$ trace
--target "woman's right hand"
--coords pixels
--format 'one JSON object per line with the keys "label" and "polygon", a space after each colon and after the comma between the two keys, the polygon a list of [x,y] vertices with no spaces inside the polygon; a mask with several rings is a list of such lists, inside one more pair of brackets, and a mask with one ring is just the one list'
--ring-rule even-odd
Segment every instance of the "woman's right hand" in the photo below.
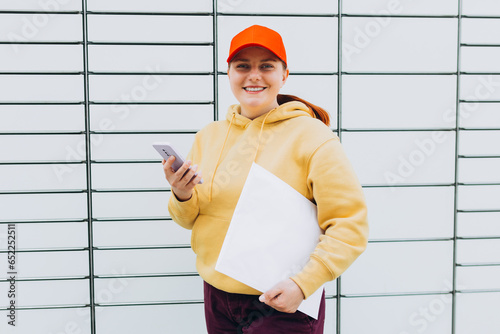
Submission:
{"label": "woman's right hand", "polygon": [[191,165],[191,161],[187,161],[175,172],[172,170],[172,165],[175,160],[175,156],[171,156],[168,160],[162,160],[163,168],[164,172],[167,180],[171,186],[172,191],[179,201],[186,201],[190,199],[192,195],[194,187],[199,183],[202,178],[201,172],[197,173],[198,166],[196,165],[189,169]]}

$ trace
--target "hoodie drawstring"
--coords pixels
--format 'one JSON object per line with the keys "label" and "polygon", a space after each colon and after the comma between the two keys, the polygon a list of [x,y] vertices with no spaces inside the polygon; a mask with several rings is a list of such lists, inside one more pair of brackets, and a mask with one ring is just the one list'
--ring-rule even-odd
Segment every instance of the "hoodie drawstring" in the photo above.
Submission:
{"label": "hoodie drawstring", "polygon": [[215,167],[213,176],[211,180],[209,192],[209,202],[213,201],[212,200],[212,194],[213,184],[215,177],[221,158],[226,142],[230,132],[233,120],[234,120],[235,114],[233,113],[230,121],[226,135],[217,161]]}
{"label": "hoodie drawstring", "polygon": [[260,145],[260,141],[264,126],[268,116],[276,109],[274,109],[269,112],[268,112],[263,121],[261,127],[258,138],[258,144],[253,157],[252,161],[255,162],[259,149]]}
{"label": "hoodie drawstring", "polygon": [[[233,112],[230,122],[220,153],[215,167],[213,176],[211,180],[209,192],[209,202],[213,201],[212,200],[212,193],[213,185],[218,167],[219,166],[223,151],[229,135],[230,131],[235,115]],[[269,116],[276,108],[268,112],[263,121],[259,132],[258,140],[258,144],[253,157],[252,161],[255,162],[260,146],[260,141],[264,126],[266,121]]]}

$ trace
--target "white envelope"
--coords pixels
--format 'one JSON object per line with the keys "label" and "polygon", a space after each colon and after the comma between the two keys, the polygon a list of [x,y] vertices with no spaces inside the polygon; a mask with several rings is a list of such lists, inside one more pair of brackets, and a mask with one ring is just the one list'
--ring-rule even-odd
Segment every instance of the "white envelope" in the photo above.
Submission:
{"label": "white envelope", "polygon": [[[239,199],[223,244],[215,269],[261,292],[265,292],[281,281],[292,276],[300,271],[309,260],[311,254],[317,245],[322,232],[318,225],[316,206],[292,187],[259,165],[253,163]],[[308,298],[301,303],[298,310],[312,317],[317,319],[323,288],[320,288]]]}

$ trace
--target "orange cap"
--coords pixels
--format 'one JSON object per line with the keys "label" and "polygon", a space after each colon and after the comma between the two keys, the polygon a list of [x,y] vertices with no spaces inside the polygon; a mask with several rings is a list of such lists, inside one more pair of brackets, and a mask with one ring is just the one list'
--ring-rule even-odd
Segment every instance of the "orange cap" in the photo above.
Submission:
{"label": "orange cap", "polygon": [[236,35],[233,38],[230,45],[229,57],[227,59],[228,63],[238,52],[247,47],[254,46],[258,46],[263,47],[274,53],[279,58],[287,64],[285,48],[280,34],[273,30],[263,26],[258,25],[254,25],[247,28]]}

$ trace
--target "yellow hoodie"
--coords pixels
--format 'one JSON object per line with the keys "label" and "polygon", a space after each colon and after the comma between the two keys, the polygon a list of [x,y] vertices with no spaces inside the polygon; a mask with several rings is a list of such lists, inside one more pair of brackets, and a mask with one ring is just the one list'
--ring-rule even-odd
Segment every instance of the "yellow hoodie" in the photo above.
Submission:
{"label": "yellow hoodie", "polygon": [[226,292],[258,295],[260,292],[215,270],[215,265],[237,202],[253,161],[280,178],[317,205],[320,228],[325,231],[309,262],[303,270],[291,278],[298,284],[307,298],[323,284],[340,276],[366,248],[368,235],[367,211],[361,186],[342,148],[337,136],[319,120],[312,117],[306,105],[300,102],[295,101],[284,104],[253,120],[242,116],[239,104],[229,107],[226,120],[211,123],[197,133],[194,144],[187,158],[199,166],[204,176],[204,183],[196,186],[190,200],[179,202],[173,194],[170,198],[168,207],[172,219],[184,228],[192,229],[191,246],[197,257],[196,264],[199,274],[207,283]]}

